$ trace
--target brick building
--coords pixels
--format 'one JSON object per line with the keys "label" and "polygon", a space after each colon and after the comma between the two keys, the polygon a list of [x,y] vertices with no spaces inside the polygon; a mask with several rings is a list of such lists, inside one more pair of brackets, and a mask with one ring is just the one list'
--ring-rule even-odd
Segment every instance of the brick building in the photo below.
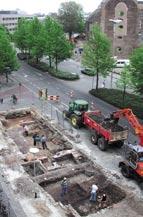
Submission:
{"label": "brick building", "polygon": [[[134,48],[138,47],[143,41],[143,3],[142,1],[132,0],[103,0],[97,10],[96,10],[88,17],[87,22],[87,32],[89,32],[93,24],[98,23],[100,26],[103,32],[111,39],[113,50],[113,56],[117,56],[118,59],[123,58],[127,58]],[[114,20],[121,20],[120,22],[116,23],[115,24]]]}

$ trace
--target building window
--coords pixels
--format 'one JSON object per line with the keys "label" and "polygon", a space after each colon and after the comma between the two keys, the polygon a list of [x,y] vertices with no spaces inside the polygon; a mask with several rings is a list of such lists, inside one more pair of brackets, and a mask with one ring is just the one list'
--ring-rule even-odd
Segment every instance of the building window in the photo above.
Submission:
{"label": "building window", "polygon": [[122,11],[120,11],[119,14],[120,16],[124,16],[124,12]]}
{"label": "building window", "polygon": [[120,39],[124,38],[121,36],[116,37],[119,39]]}
{"label": "building window", "polygon": [[116,50],[117,52],[121,52],[122,50],[122,48],[121,47],[117,47]]}
{"label": "building window", "polygon": [[119,29],[123,29],[123,25],[119,25],[119,27],[118,25]]}

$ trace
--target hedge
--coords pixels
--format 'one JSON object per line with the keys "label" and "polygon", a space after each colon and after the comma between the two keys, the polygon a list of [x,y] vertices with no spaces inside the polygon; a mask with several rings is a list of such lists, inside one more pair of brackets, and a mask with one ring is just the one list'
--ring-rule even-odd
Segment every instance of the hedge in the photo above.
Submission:
{"label": "hedge", "polygon": [[115,89],[111,89],[101,88],[97,91],[94,89],[90,90],[89,92],[93,95],[115,106],[121,108],[130,108],[132,109],[134,114],[136,115],[141,119],[143,119],[143,100],[140,96],[128,93],[126,93],[124,103],[123,105],[123,92],[121,90]]}
{"label": "hedge", "polygon": [[46,63],[42,62],[40,62],[36,63],[31,60],[28,63],[33,67],[34,67],[44,72],[47,72],[53,76],[60,79],[67,80],[75,80],[79,79],[79,75],[77,74],[73,74],[69,72],[65,72],[60,70],[59,69],[56,73],[56,69],[53,67],[49,67]]}

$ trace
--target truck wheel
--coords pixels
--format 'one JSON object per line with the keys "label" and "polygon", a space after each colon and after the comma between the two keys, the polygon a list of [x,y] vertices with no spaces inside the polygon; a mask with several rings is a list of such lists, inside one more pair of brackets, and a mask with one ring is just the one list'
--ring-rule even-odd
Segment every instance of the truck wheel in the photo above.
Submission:
{"label": "truck wheel", "polygon": [[97,145],[98,137],[96,133],[92,133],[91,136],[91,140],[92,144]]}
{"label": "truck wheel", "polygon": [[98,147],[101,151],[105,151],[108,147],[108,142],[102,137],[100,138],[99,138],[97,143]]}
{"label": "truck wheel", "polygon": [[63,118],[66,119],[67,117],[67,111],[65,109],[63,112]]}
{"label": "truck wheel", "polygon": [[129,178],[130,178],[131,174],[130,176],[130,172],[129,167],[124,164],[122,164],[121,167],[121,172],[124,177]]}
{"label": "truck wheel", "polygon": [[65,119],[70,118],[70,113],[68,111],[64,110],[63,113],[63,118]]}
{"label": "truck wheel", "polygon": [[80,128],[82,124],[81,122],[81,118],[75,115],[72,115],[71,118],[71,123],[74,128]]}

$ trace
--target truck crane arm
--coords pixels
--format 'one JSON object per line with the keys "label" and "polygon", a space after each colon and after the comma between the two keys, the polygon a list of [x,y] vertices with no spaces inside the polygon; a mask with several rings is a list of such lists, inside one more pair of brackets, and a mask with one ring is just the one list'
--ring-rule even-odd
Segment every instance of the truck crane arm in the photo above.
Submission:
{"label": "truck crane arm", "polygon": [[127,108],[126,108],[124,109],[123,109],[113,112],[112,115],[111,115],[114,120],[117,120],[121,118],[121,117],[125,117],[128,121],[135,131],[135,134],[138,135],[138,136],[140,140],[140,141],[139,145],[143,147],[143,125],[140,124],[137,118],[133,113],[131,109]]}

